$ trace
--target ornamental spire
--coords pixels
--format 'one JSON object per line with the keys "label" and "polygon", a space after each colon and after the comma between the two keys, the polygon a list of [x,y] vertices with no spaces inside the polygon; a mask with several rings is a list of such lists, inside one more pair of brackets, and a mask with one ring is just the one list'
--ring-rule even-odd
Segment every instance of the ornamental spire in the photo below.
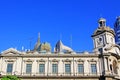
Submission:
{"label": "ornamental spire", "polygon": [[38,38],[36,44],[34,48],[34,51],[39,51],[40,43],[40,33],[38,33]]}
{"label": "ornamental spire", "polygon": [[37,43],[40,43],[40,31],[38,34],[38,38]]}

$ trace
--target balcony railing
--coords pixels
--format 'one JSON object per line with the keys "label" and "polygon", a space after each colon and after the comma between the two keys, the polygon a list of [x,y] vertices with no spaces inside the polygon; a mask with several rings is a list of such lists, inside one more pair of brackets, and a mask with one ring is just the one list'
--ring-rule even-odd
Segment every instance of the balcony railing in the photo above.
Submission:
{"label": "balcony railing", "polygon": [[[81,74],[77,73],[22,73],[21,76],[43,76],[41,77],[46,76],[98,76],[101,75],[97,73],[97,74],[84,73]],[[19,74],[18,73],[18,75],[19,75]]]}
{"label": "balcony railing", "polygon": [[[66,73],[68,74],[64,73],[27,73],[23,72],[25,73],[12,73],[8,74],[10,73],[6,73],[2,74],[1,72],[1,76],[4,75],[14,75],[21,76],[25,77],[23,76],[32,77],[36,76],[41,77],[86,77],[86,76],[90,77],[91,75],[91,77],[95,76],[99,76],[103,75],[99,73],[94,74],[90,73]],[[109,74],[109,76],[111,76],[120,77],[120,76],[119,76],[116,74]]]}

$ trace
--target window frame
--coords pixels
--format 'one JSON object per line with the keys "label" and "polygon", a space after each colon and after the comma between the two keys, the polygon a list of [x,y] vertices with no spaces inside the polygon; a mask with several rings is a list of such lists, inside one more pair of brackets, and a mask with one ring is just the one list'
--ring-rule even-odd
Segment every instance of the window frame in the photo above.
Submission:
{"label": "window frame", "polygon": [[[69,63],[65,63],[65,74],[71,74],[71,64]],[[70,65],[68,66],[67,67],[66,69],[66,64],[67,65]]]}
{"label": "window frame", "polygon": [[[39,66],[39,74],[45,74],[45,65],[44,63],[40,63]],[[40,65],[44,65],[43,67],[43,71],[40,72]]]}
{"label": "window frame", "polygon": [[92,62],[90,66],[91,68],[91,74],[97,74],[97,64],[93,63]]}
{"label": "window frame", "polygon": [[[78,74],[84,74],[84,64],[82,63],[78,63]],[[83,67],[80,66],[81,64],[82,66]]]}
{"label": "window frame", "polygon": [[[12,73],[13,71],[13,63],[7,63],[7,71],[5,72],[9,73]],[[11,70],[8,69],[12,68],[11,69]],[[12,66],[9,66],[10,65]]]}
{"label": "window frame", "polygon": [[[26,66],[26,74],[31,74],[32,72],[32,64],[31,63],[27,63]],[[30,70],[28,70],[28,68],[29,66],[27,65],[31,65]]]}
{"label": "window frame", "polygon": [[52,74],[58,74],[58,63],[53,63],[52,66]]}

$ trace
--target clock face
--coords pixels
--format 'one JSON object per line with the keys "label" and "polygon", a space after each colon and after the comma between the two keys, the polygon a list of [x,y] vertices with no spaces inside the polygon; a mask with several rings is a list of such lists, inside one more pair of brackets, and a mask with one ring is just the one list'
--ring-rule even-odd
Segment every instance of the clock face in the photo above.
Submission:
{"label": "clock face", "polygon": [[97,45],[101,45],[102,43],[102,38],[101,37],[97,39]]}

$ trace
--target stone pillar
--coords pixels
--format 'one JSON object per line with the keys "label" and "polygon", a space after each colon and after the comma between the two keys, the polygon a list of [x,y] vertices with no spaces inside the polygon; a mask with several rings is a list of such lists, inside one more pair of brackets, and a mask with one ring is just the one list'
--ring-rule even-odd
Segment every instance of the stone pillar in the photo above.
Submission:
{"label": "stone pillar", "polygon": [[48,56],[47,65],[47,77],[49,74],[49,58]]}
{"label": "stone pillar", "polygon": [[107,59],[108,58],[104,57],[104,65],[105,71],[108,71]]}
{"label": "stone pillar", "polygon": [[104,65],[105,75],[109,75],[110,74],[109,67],[109,63],[108,65],[109,60],[108,62],[108,57],[104,57]]}
{"label": "stone pillar", "polygon": [[120,77],[120,60],[118,60],[118,74]]}

